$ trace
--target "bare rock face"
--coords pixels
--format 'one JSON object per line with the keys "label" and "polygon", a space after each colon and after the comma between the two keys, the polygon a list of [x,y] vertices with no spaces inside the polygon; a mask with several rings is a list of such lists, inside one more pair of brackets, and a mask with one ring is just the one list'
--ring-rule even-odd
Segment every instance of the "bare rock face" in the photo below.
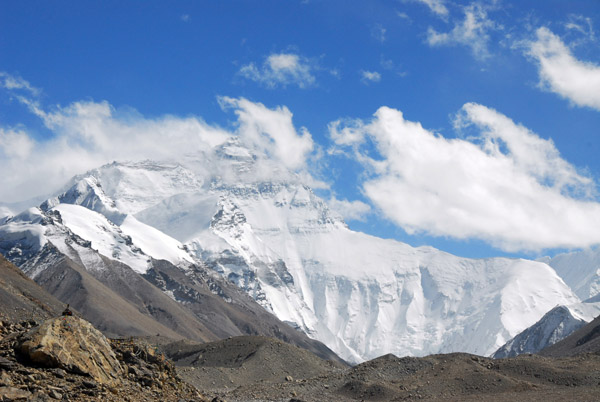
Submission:
{"label": "bare rock face", "polygon": [[25,334],[20,341],[19,350],[35,363],[47,367],[61,368],[73,373],[88,375],[100,384],[118,385],[123,374],[123,370],[114,353],[108,340],[88,322],[75,316],[64,316],[45,321],[42,325],[33,329]]}

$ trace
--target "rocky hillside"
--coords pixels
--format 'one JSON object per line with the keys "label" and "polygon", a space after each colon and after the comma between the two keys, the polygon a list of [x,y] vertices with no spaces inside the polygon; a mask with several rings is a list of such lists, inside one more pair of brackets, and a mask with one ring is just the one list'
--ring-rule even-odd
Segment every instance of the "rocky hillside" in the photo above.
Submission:
{"label": "rocky hillside", "polygon": [[[200,389],[226,392],[241,387],[251,387],[257,383],[275,385],[280,383],[316,377],[342,371],[348,368],[348,366],[326,361],[307,351],[271,338],[258,336],[241,336],[204,344],[195,344],[187,342],[179,342],[163,345],[160,349],[167,356],[180,368],[178,371],[181,378]],[[251,393],[248,397],[254,397]]]}
{"label": "rocky hillside", "polygon": [[[562,359],[526,355],[499,360],[461,353],[426,356],[421,358],[386,355],[347,369],[327,365],[314,356],[308,359],[300,353],[287,347],[278,347],[277,343],[258,341],[254,339],[235,338],[220,344],[205,345],[202,349],[181,348],[184,358],[177,361],[179,375],[189,382],[198,386],[211,398],[229,401],[384,401],[417,400],[442,401],[476,401],[487,400],[512,402],[517,401],[597,401],[600,378],[600,355],[588,354]],[[223,358],[218,351],[227,351]]]}

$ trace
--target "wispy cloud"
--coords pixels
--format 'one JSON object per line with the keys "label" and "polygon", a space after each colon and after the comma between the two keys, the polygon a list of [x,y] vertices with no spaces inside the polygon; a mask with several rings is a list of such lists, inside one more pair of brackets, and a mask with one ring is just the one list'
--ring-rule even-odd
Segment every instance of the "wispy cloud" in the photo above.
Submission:
{"label": "wispy cloud", "polygon": [[376,40],[382,43],[385,42],[386,38],[386,34],[387,30],[380,24],[375,24],[371,29],[371,36]]}
{"label": "wispy cloud", "polygon": [[473,3],[464,8],[464,19],[457,22],[451,31],[443,33],[438,32],[431,27],[428,28],[427,39],[427,43],[431,46],[438,46],[449,45],[447,46],[460,45],[470,47],[473,54],[476,58],[483,59],[489,56],[488,42],[490,38],[488,33],[492,30],[502,29],[501,27],[488,17],[487,10],[485,6],[479,3]]}
{"label": "wispy cloud", "polygon": [[188,14],[184,14],[180,16],[181,21],[185,22],[189,22],[190,20],[190,15]]}
{"label": "wispy cloud", "polygon": [[39,96],[41,91],[37,88],[33,87],[29,82],[25,80],[20,77],[9,74],[5,72],[0,72],[0,87],[9,90],[23,90],[32,96]]}
{"label": "wispy cloud", "polygon": [[384,55],[381,55],[380,60],[380,66],[385,70],[391,71],[398,75],[399,76],[403,77],[407,75],[407,72],[402,70],[400,67],[396,65],[393,60],[385,58]]}
{"label": "wispy cloud", "polygon": [[446,6],[445,5],[445,1],[443,0],[414,0],[416,1],[424,4],[434,13],[439,16],[444,18],[448,16],[449,12]]}
{"label": "wispy cloud", "polygon": [[449,139],[423,128],[420,123],[406,120],[400,111],[386,107],[381,107],[370,121],[357,120],[331,123],[330,128],[331,139],[364,166],[367,177],[362,184],[363,192],[384,215],[410,233],[418,232],[461,239],[479,238],[508,251],[536,250],[559,247],[583,247],[600,243],[600,204],[589,197],[595,194],[595,183],[562,158],[552,142],[544,139],[498,112],[478,104],[470,103],[463,106],[455,125],[462,130],[471,130],[469,139]]}
{"label": "wispy cloud", "polygon": [[412,20],[405,12],[401,12],[397,11],[396,14],[397,16],[408,23],[411,23],[412,21]]}
{"label": "wispy cloud", "polygon": [[268,56],[260,67],[253,63],[245,65],[240,69],[239,74],[247,79],[257,82],[269,88],[285,87],[288,85],[296,85],[300,88],[307,88],[315,85],[316,79],[313,74],[314,64],[306,58],[294,53],[275,53]]}
{"label": "wispy cloud", "polygon": [[345,200],[339,200],[333,195],[328,202],[329,208],[334,211],[341,215],[346,221],[364,221],[371,212],[371,207],[367,204],[361,201],[357,200],[353,201]]}
{"label": "wispy cloud", "polygon": [[361,81],[366,84],[379,82],[381,79],[381,75],[379,72],[373,71],[361,71]]}
{"label": "wispy cloud", "polygon": [[564,27],[568,30],[576,32],[584,36],[587,41],[592,41],[592,42],[596,40],[596,36],[592,20],[592,18],[579,15],[569,15],[567,24],[566,22]]}
{"label": "wispy cloud", "polygon": [[590,107],[600,111],[600,66],[590,62],[580,61],[573,56],[570,49],[565,45],[561,39],[547,28],[543,27],[536,30],[536,39],[525,43],[527,54],[537,63],[541,88],[556,93],[576,105],[584,107]]}

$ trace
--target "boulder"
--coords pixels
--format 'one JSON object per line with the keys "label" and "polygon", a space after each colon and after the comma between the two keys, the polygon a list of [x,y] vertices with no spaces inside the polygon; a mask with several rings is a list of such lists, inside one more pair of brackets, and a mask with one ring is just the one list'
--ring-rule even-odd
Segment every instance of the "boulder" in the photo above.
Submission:
{"label": "boulder", "polygon": [[75,316],[64,316],[45,321],[42,325],[29,331],[21,338],[18,349],[34,363],[46,367],[60,368],[76,374],[88,375],[99,383],[110,385],[118,385],[121,381],[123,370],[114,353],[109,342],[100,331],[96,329],[88,322]]}

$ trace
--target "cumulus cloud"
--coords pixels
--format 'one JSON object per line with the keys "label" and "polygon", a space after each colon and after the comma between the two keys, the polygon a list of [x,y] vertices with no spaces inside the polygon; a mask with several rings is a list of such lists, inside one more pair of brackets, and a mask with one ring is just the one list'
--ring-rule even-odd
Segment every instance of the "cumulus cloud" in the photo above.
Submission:
{"label": "cumulus cloud", "polygon": [[591,198],[595,193],[595,183],[562,158],[552,142],[541,137],[496,111],[478,104],[469,103],[462,108],[456,123],[457,127],[474,132],[468,139],[449,139],[425,129],[420,123],[406,120],[400,111],[386,107],[379,108],[370,122],[359,120],[331,123],[330,128],[331,138],[338,145],[354,153],[354,157],[364,165],[369,174],[362,184],[363,192],[384,215],[410,233],[421,232],[437,236],[448,236],[460,239],[479,238],[507,251],[538,250],[560,247],[583,247],[600,243],[600,205]]}
{"label": "cumulus cloud", "polygon": [[534,59],[538,66],[540,85],[543,89],[553,92],[572,102],[576,105],[584,107],[590,107],[600,111],[600,66],[590,62],[580,61],[573,56],[570,49],[565,45],[559,37],[543,26],[536,31],[536,40],[526,43],[527,54]]}
{"label": "cumulus cloud", "polygon": [[[216,153],[217,147],[231,140],[239,141],[242,146],[254,153],[252,178],[257,180],[297,174],[310,178],[309,174],[302,170],[306,166],[305,159],[313,148],[311,135],[305,130],[296,131],[292,123],[292,115],[286,107],[270,109],[261,104],[256,104],[244,99],[222,98],[221,102],[236,113],[238,120],[235,130],[229,130],[206,123],[200,117],[181,117],[169,115],[149,119],[132,110],[116,109],[107,102],[80,101],[46,110],[33,99],[19,97],[21,101],[39,118],[52,134],[45,140],[36,139],[24,127],[14,128],[0,126],[0,171],[6,172],[0,176],[0,200],[6,203],[19,201],[56,191],[73,176],[114,160],[163,160],[190,163],[202,161],[193,165],[198,173],[207,176],[238,177],[238,172],[230,172]],[[273,165],[283,167],[278,173],[274,170]]]}
{"label": "cumulus cloud", "polygon": [[242,98],[237,99],[228,97],[220,97],[220,103],[225,108],[233,108],[238,117],[239,135],[247,139],[253,144],[265,152],[270,158],[274,158],[289,169],[295,170],[303,167],[309,154],[313,149],[314,145],[311,135],[305,128],[301,128],[301,135],[297,132],[292,122],[292,114],[288,108],[284,106],[273,109],[269,109],[260,103],[254,103]]}
{"label": "cumulus cloud", "polygon": [[366,84],[372,82],[379,82],[381,79],[381,75],[379,72],[373,71],[361,71],[362,81],[362,82]]}
{"label": "cumulus cloud", "polygon": [[312,72],[313,68],[313,64],[309,60],[294,53],[277,53],[268,56],[261,66],[258,67],[253,63],[245,65],[240,69],[239,74],[246,78],[259,83],[269,88],[285,87],[288,85],[296,85],[300,88],[307,88],[315,85],[316,79]]}
{"label": "cumulus cloud", "polygon": [[482,4],[476,3],[472,4],[464,8],[464,19],[456,23],[454,27],[451,31],[442,34],[431,27],[428,28],[427,39],[427,43],[431,46],[454,45],[461,45],[470,47],[473,54],[477,58],[484,58],[489,57],[488,43],[490,38],[489,31],[501,28],[497,24],[488,17],[487,10]]}
{"label": "cumulus cloud", "polygon": [[357,200],[353,201],[345,200],[339,200],[333,195],[328,202],[329,208],[339,214],[343,217],[345,221],[364,221],[366,217],[371,211],[371,207],[367,204],[361,201]]}

